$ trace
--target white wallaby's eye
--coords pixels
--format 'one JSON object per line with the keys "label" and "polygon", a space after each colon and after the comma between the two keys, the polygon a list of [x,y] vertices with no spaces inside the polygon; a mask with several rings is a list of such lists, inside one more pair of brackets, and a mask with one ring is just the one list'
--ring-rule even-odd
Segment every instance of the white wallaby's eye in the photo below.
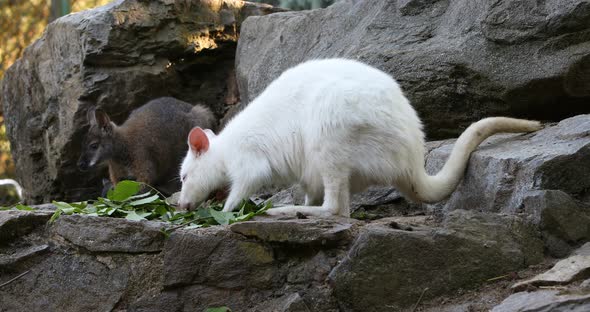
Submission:
{"label": "white wallaby's eye", "polygon": [[182,183],[183,181],[183,184],[186,179],[186,174],[184,174],[183,176],[182,174],[181,181]]}

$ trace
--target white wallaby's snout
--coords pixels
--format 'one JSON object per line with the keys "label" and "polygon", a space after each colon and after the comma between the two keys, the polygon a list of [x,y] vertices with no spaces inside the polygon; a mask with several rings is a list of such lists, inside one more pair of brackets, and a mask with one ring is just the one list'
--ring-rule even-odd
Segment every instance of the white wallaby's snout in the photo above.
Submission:
{"label": "white wallaby's snout", "polygon": [[195,127],[189,132],[187,140],[188,150],[181,166],[180,174],[182,186],[179,204],[184,209],[192,210],[209,198],[210,194],[217,189],[221,188],[223,184],[222,175],[222,168],[214,151],[210,148],[214,143],[216,136],[212,130]]}

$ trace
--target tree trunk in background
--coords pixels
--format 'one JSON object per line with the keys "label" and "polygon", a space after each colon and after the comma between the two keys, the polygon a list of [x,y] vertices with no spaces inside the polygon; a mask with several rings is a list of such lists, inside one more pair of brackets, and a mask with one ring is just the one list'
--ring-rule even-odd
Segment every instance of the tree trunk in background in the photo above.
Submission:
{"label": "tree trunk in background", "polygon": [[50,13],[48,21],[49,23],[62,16],[66,15],[70,13],[71,9],[70,1],[68,0],[51,0],[50,9]]}

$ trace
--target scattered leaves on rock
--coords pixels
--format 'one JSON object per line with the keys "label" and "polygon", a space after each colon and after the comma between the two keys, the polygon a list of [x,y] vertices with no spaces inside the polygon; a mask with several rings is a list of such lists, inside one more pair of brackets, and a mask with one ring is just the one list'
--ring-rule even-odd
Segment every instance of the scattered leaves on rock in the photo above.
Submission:
{"label": "scattered leaves on rock", "polygon": [[[223,203],[209,201],[203,204],[197,209],[193,211],[178,211],[164,200],[162,195],[150,186],[139,182],[125,180],[120,182],[111,190],[107,194],[106,198],[99,197],[95,200],[72,203],[53,201],[57,209],[49,221],[53,222],[62,215],[82,214],[92,216],[123,218],[134,221],[147,220],[161,221],[170,223],[174,226],[163,229],[164,233],[168,234],[172,231],[181,227],[190,228],[196,228],[214,225],[225,225],[248,220],[255,216],[262,214],[271,207],[270,203],[257,205],[250,201],[242,201],[239,211],[229,212],[222,212]],[[20,210],[36,210],[29,206],[18,204],[12,207],[1,207],[0,210],[15,209]],[[152,190],[145,192],[141,192],[142,186]]]}

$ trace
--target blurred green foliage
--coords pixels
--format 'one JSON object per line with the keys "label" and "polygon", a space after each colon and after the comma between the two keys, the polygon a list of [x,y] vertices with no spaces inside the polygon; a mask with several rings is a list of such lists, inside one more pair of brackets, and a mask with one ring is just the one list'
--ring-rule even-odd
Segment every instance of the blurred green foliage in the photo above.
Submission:
{"label": "blurred green foliage", "polygon": [[5,119],[0,115],[0,179],[9,178],[14,177],[14,164],[10,155],[10,145],[7,139],[5,126],[3,120]]}
{"label": "blurred green foliage", "polygon": [[[59,6],[62,14],[70,10],[76,12],[108,3],[112,0],[5,0],[0,0],[0,84],[5,72],[23,53],[26,47],[41,36],[49,20],[54,18],[51,14],[51,9]],[[6,133],[3,114],[0,107],[0,179],[15,178],[15,169],[10,152],[10,145]],[[0,185],[0,204],[4,205],[11,204],[18,199],[15,188],[10,185]]]}
{"label": "blurred green foliage", "polygon": [[274,6],[277,6],[293,10],[304,10],[320,8],[324,8],[332,4],[338,0],[254,0],[254,2],[258,2],[270,4]]}
{"label": "blurred green foliage", "polygon": [[[0,0],[0,79],[2,79],[5,70],[21,56],[25,48],[40,36],[45,28],[50,18],[50,9],[58,6],[62,8],[63,0],[29,0],[25,1],[19,0]],[[69,9],[75,12],[106,4],[112,0],[69,0]]]}

